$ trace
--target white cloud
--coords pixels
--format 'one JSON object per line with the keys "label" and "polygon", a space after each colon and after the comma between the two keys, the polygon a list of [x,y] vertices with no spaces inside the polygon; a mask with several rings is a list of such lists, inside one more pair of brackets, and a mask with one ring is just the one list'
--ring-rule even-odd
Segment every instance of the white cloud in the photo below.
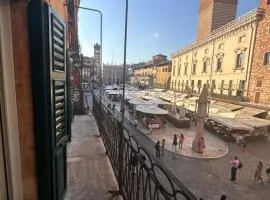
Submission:
{"label": "white cloud", "polygon": [[155,33],[154,34],[154,38],[157,38],[155,39],[159,38],[159,33],[157,32]]}

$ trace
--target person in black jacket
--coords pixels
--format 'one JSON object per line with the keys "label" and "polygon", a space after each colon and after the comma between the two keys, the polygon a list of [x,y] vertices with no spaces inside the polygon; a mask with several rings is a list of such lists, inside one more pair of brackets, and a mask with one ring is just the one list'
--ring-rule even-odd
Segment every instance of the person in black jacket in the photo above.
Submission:
{"label": "person in black jacket", "polygon": [[155,144],[156,153],[156,157],[159,158],[160,158],[160,141],[156,141],[158,142]]}

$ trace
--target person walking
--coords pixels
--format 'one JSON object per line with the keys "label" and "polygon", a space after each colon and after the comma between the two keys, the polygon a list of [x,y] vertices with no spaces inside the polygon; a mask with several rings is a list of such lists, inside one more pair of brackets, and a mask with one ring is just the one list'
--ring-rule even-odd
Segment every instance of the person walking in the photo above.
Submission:
{"label": "person walking", "polygon": [[137,120],[135,118],[134,123],[135,128],[137,128]]}
{"label": "person walking", "polygon": [[162,139],[161,146],[161,155],[163,158],[164,154],[165,144],[165,139]]}
{"label": "person walking", "polygon": [[182,149],[183,141],[184,143],[185,138],[183,134],[181,134],[179,141],[179,149]]}
{"label": "person walking", "polygon": [[257,170],[256,168],[254,179],[255,177],[255,181],[261,181],[261,184],[263,184],[262,173],[263,165],[262,161],[259,161],[257,166]]}
{"label": "person walking", "polygon": [[267,167],[265,171],[268,179],[268,182],[270,182],[270,162],[269,162]]}
{"label": "person walking", "polygon": [[232,182],[236,181],[236,177],[238,166],[239,168],[240,161],[236,155],[235,157],[231,162],[231,181],[234,181]]}
{"label": "person walking", "polygon": [[116,105],[114,103],[112,106],[112,111],[114,114],[114,112]]}
{"label": "person walking", "polygon": [[226,200],[227,198],[225,194],[222,195],[220,200]]}
{"label": "person walking", "polygon": [[176,150],[177,142],[177,135],[175,133],[174,135],[172,147],[173,148]]}
{"label": "person walking", "polygon": [[156,157],[159,158],[160,158],[160,141],[156,141],[158,142],[155,144],[156,153]]}

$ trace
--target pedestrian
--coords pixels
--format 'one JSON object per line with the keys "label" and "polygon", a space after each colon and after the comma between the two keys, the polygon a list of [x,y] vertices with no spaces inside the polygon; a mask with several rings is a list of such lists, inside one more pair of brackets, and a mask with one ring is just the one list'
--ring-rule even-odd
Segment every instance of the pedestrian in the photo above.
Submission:
{"label": "pedestrian", "polygon": [[183,134],[181,134],[179,141],[179,149],[182,149],[183,141],[184,143],[185,138]]}
{"label": "pedestrian", "polygon": [[227,198],[225,194],[222,195],[220,200],[226,200]]}
{"label": "pedestrian", "polygon": [[257,168],[255,172],[255,176],[254,174],[255,181],[261,181],[261,184],[263,184],[262,173],[263,165],[262,161],[259,161],[257,167]]}
{"label": "pedestrian", "polygon": [[165,139],[162,139],[161,146],[161,155],[163,158],[164,154],[165,144]]}
{"label": "pedestrian", "polygon": [[176,150],[177,142],[177,135],[175,133],[174,135],[172,147],[173,148]]}
{"label": "pedestrian", "polygon": [[153,129],[151,125],[150,124],[149,133],[151,135],[152,135]]}
{"label": "pedestrian", "polygon": [[160,158],[160,141],[156,141],[158,142],[155,144],[156,153],[156,157],[159,158]]}
{"label": "pedestrian", "polygon": [[266,174],[268,178],[268,183],[270,180],[270,162],[269,162],[265,172],[266,172]]}
{"label": "pedestrian", "polygon": [[114,114],[114,112],[116,105],[114,103],[112,106],[112,111]]}
{"label": "pedestrian", "polygon": [[236,155],[235,157],[231,162],[231,181],[235,181],[236,179],[237,170],[239,166],[240,161]]}
{"label": "pedestrian", "polygon": [[137,128],[137,120],[135,118],[134,123],[135,128]]}

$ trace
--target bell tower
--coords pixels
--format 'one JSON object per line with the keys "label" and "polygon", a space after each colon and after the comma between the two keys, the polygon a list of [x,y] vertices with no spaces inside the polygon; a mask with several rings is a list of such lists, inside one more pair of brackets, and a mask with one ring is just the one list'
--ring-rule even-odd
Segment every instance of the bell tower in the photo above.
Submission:
{"label": "bell tower", "polygon": [[197,36],[197,41],[198,41],[202,40],[210,35],[212,31],[230,22],[236,18],[236,16],[238,0],[200,0],[199,13],[198,27]]}

